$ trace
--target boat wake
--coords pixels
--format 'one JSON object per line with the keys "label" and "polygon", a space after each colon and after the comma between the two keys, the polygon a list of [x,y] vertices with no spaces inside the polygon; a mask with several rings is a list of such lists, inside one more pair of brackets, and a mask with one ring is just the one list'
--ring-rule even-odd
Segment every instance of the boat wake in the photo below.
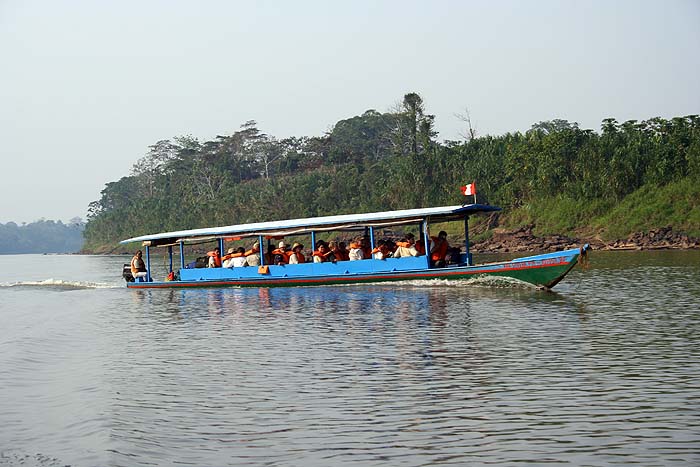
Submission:
{"label": "boat wake", "polygon": [[102,289],[119,288],[119,285],[84,281],[69,281],[51,278],[41,281],[22,281],[10,283],[0,283],[0,287],[14,288],[15,287],[19,288],[28,287],[44,288],[60,290],[94,289]]}
{"label": "boat wake", "polygon": [[453,288],[458,287],[471,288],[475,287],[494,288],[516,288],[532,290],[540,290],[538,286],[514,278],[503,276],[480,276],[475,278],[457,280],[437,279],[428,279],[406,280],[391,282],[382,281],[376,282],[367,282],[363,284],[352,283],[346,284],[319,285],[319,287],[361,287],[364,285],[388,286],[400,288],[410,287],[419,288],[431,288],[448,287]]}
{"label": "boat wake", "polygon": [[433,287],[437,286],[454,287],[476,287],[499,288],[539,289],[537,286],[517,279],[503,276],[482,276],[474,278],[455,280],[435,279],[419,280],[403,281],[399,284],[417,287]]}

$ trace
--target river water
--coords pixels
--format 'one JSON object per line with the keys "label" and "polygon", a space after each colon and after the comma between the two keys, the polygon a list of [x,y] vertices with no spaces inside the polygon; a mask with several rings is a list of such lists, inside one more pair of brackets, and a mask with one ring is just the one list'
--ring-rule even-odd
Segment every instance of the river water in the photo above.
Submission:
{"label": "river water", "polygon": [[511,283],[424,283],[280,289],[126,290],[119,271],[129,257],[0,255],[0,466],[228,466],[342,466],[587,465],[700,466],[700,251],[672,252],[592,252],[590,270],[576,270],[550,293]]}

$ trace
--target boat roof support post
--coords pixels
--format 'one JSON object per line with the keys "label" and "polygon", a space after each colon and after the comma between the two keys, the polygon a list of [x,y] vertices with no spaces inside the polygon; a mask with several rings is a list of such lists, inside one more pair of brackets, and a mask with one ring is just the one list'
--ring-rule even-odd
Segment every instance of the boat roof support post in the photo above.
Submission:
{"label": "boat roof support post", "polygon": [[173,250],[172,245],[169,245],[168,247],[169,261],[169,272],[173,272]]}
{"label": "boat roof support post", "polygon": [[473,264],[472,261],[469,244],[469,216],[465,214],[464,220],[465,236],[465,240],[466,262],[469,267]]}
{"label": "boat roof support post", "polygon": [[373,251],[375,248],[375,236],[374,227],[372,226],[369,227],[370,243],[370,247]]}
{"label": "boat roof support post", "polygon": [[260,265],[265,265],[265,263],[263,251],[264,251],[263,246],[263,240],[264,240],[262,235],[258,235],[258,241],[257,239],[259,249],[258,253],[260,257]]}
{"label": "boat roof support post", "polygon": [[147,282],[151,282],[151,274],[150,253],[150,246],[147,245],[145,248],[146,252],[146,280]]}
{"label": "boat roof support post", "polygon": [[426,264],[426,268],[430,268],[430,242],[428,230],[428,221],[425,217],[422,222],[422,232],[425,252]]}
{"label": "boat roof support post", "polygon": [[311,234],[311,245],[312,251],[315,251],[316,249],[316,240],[315,231],[312,231]]}
{"label": "boat roof support post", "polygon": [[180,250],[180,268],[183,269],[185,268],[185,264],[184,247],[184,242],[180,242],[180,246],[179,244]]}
{"label": "boat roof support post", "polygon": [[225,255],[224,245],[224,241],[223,237],[220,237],[218,240],[219,249],[220,253],[220,257],[223,257],[224,253]]}

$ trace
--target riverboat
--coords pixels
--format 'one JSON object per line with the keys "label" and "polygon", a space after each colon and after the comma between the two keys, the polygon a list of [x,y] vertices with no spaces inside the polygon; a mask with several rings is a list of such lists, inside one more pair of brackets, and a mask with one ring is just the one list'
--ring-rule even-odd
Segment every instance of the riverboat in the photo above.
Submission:
{"label": "riverboat", "polygon": [[[467,280],[483,276],[513,278],[548,290],[565,277],[586,255],[588,244],[578,248],[503,261],[475,265],[469,247],[469,220],[471,216],[499,211],[499,207],[483,204],[462,205],[297,219],[168,232],[123,239],[122,244],[140,242],[145,248],[146,275],[134,281],[125,265],[124,275],[128,288],[248,287],[311,286],[387,282],[413,280]],[[270,264],[270,253],[279,239],[309,237],[313,246],[322,235],[338,237],[339,233],[362,235],[373,249],[379,236],[395,230],[416,230],[423,245],[430,245],[431,239],[429,232],[432,225],[447,222],[463,222],[465,241],[448,262],[439,266],[432,261],[430,253],[417,256],[349,261],[307,262],[300,264]],[[193,244],[212,243],[224,253],[227,241],[258,243],[260,266],[244,267],[203,267],[195,262],[186,262],[186,251],[191,250]],[[166,248],[166,266],[167,278],[156,280],[151,266],[152,248]],[[179,272],[173,265],[174,248],[179,249]]]}

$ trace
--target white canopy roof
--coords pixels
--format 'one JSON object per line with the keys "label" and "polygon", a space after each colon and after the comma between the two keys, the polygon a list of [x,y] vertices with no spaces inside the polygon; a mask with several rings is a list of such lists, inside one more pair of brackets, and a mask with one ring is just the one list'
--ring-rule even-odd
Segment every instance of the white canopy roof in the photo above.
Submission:
{"label": "white canopy roof", "polygon": [[180,242],[189,239],[202,239],[226,236],[238,236],[271,235],[278,236],[300,234],[313,231],[357,229],[371,226],[375,227],[418,222],[425,218],[432,220],[449,220],[481,212],[491,212],[501,210],[494,206],[478,204],[470,204],[441,207],[413,209],[360,214],[353,214],[284,220],[188,230],[175,231],[135,237],[121,241],[122,244],[134,242],[144,242],[148,241],[160,244]]}

